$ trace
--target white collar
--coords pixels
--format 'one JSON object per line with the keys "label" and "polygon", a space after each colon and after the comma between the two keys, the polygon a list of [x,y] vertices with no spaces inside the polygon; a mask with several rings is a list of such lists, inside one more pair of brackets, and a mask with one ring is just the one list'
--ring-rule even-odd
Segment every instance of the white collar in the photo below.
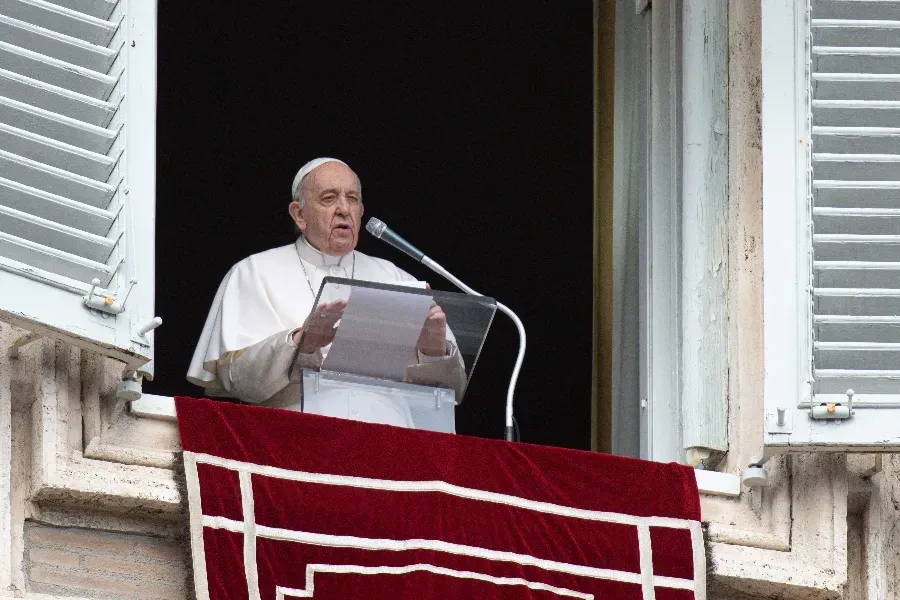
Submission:
{"label": "white collar", "polygon": [[300,235],[295,243],[298,253],[302,259],[316,267],[327,267],[338,266],[342,268],[349,268],[352,257],[353,251],[343,256],[334,256],[328,255],[313,247],[305,237],[306,236]]}

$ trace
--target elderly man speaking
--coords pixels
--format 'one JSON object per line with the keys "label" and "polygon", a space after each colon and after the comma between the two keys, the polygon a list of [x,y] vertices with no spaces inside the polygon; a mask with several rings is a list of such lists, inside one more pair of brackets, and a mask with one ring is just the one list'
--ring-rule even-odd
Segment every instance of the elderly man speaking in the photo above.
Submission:
{"label": "elderly man speaking", "polygon": [[[187,374],[188,380],[205,388],[208,395],[233,397],[252,403],[301,410],[300,369],[319,369],[347,301],[335,300],[312,307],[324,276],[332,276],[386,283],[416,281],[412,276],[385,260],[372,257],[355,250],[364,209],[359,177],[345,162],[332,158],[318,158],[304,165],[294,178],[289,213],[301,235],[295,243],[252,255],[233,266],[220,285]],[[459,399],[465,380],[465,372],[459,352],[447,330],[446,318],[440,307],[433,303],[405,374],[408,382],[454,388]],[[409,413],[388,398],[373,394],[361,401],[345,398],[303,407],[308,412],[409,427],[413,425]],[[306,332],[301,331],[308,318],[310,324]]]}

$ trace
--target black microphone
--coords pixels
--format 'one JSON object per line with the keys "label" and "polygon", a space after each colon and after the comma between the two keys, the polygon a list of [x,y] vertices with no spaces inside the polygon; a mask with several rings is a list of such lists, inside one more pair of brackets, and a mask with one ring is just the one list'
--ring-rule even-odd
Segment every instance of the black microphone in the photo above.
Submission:
{"label": "black microphone", "polygon": [[425,257],[424,253],[408,242],[388,227],[385,223],[375,217],[369,219],[366,225],[366,230],[376,237],[390,244],[419,262]]}

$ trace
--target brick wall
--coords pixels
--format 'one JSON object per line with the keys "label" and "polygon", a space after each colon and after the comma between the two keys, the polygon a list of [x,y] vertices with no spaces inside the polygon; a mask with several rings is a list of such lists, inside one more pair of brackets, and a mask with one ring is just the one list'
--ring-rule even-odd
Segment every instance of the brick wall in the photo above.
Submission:
{"label": "brick wall", "polygon": [[108,600],[134,600],[141,599],[180,600],[188,597],[187,590],[191,588],[187,567],[189,556],[188,551],[179,541],[127,533],[117,533],[78,528],[55,527],[29,522],[25,527],[26,571],[29,591],[51,594]]}

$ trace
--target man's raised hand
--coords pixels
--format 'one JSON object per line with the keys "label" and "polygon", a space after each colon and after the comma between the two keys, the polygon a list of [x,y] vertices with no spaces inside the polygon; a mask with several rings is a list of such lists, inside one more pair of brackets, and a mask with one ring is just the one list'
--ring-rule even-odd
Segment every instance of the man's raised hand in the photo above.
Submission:
{"label": "man's raised hand", "polygon": [[307,319],[309,326],[305,333],[301,329],[293,333],[293,341],[299,348],[301,353],[310,353],[331,343],[335,336],[335,324],[341,319],[343,312],[347,305],[347,300],[338,300],[334,302],[318,305]]}
{"label": "man's raised hand", "polygon": [[425,356],[443,356],[446,351],[446,333],[447,329],[446,316],[442,309],[436,302],[432,301],[431,306],[418,340],[418,348]]}

